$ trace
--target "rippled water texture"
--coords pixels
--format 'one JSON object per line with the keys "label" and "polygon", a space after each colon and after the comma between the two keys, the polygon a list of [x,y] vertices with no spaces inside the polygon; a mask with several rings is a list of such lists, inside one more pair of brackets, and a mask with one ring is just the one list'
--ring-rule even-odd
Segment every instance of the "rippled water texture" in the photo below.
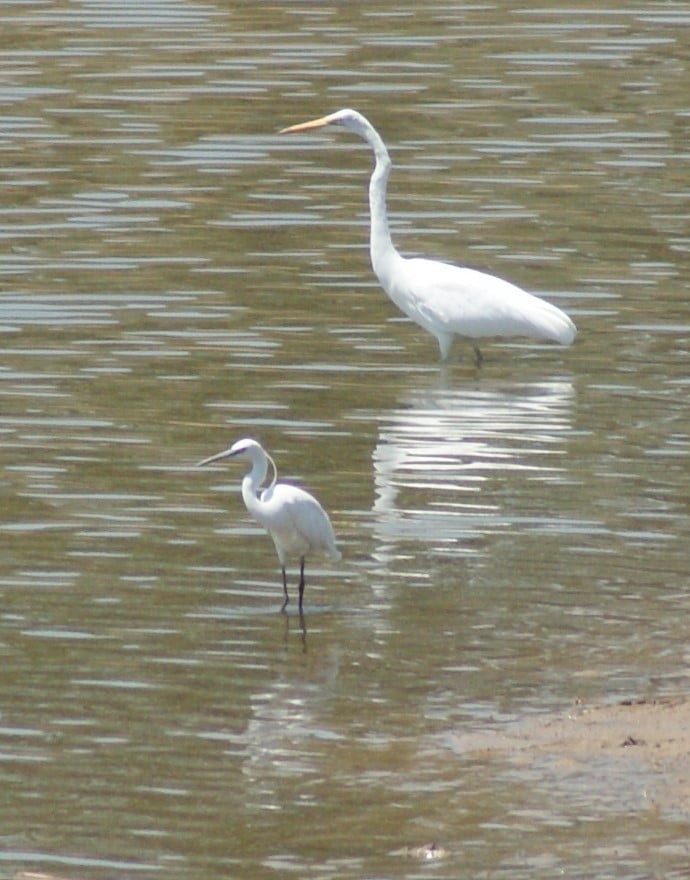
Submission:
{"label": "rippled water texture", "polygon": [[[617,779],[573,768],[562,786],[545,770],[459,753],[452,742],[572,706],[688,692],[688,366],[690,353],[688,163],[690,14],[682,2],[547,5],[371,2],[5,1],[0,7],[0,212],[0,411],[2,519],[0,526],[0,876],[33,870],[71,877],[421,877],[686,876],[688,819],[650,808],[635,766]],[[456,362],[442,371],[434,339],[402,319],[378,288],[368,263],[366,187],[372,160],[364,144],[345,131],[281,138],[278,129],[346,106],[369,115],[391,148],[391,226],[400,249],[486,268],[552,300],[574,317],[580,333],[572,349],[521,341],[486,344],[479,374],[467,346],[455,345]],[[330,511],[344,560],[309,564],[304,620],[280,615],[281,587],[271,541],[249,520],[239,497],[240,464],[198,470],[194,463],[248,434],[272,451],[282,475],[309,487]],[[416,848],[434,841],[446,856],[427,865]]]}

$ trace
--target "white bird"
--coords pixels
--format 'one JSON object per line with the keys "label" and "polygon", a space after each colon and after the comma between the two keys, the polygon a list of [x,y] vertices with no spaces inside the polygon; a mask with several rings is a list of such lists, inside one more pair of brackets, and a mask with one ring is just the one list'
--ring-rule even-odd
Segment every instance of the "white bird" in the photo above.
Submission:
{"label": "white bird", "polygon": [[392,164],[386,146],[376,130],[363,115],[353,109],[343,109],[329,115],[282,129],[281,133],[304,132],[332,124],[338,124],[356,133],[367,142],[374,152],[375,166],[369,185],[370,229],[370,256],[373,269],[382,287],[398,308],[437,339],[442,359],[448,360],[454,335],[472,340],[478,366],[483,358],[476,340],[486,337],[528,336],[555,341],[567,345],[574,341],[576,326],[565,313],[553,305],[500,278],[469,268],[422,258],[403,258],[393,245],[389,231],[386,202],[387,183]]}
{"label": "white bird", "polygon": [[[336,547],[334,535],[328,515],[320,504],[311,494],[300,488],[289,484],[277,482],[277,470],[273,458],[254,439],[241,439],[225,450],[201,461],[198,467],[236,456],[246,456],[251,464],[251,470],[243,477],[241,491],[246,508],[256,521],[268,531],[274,543],[281,567],[285,600],[281,610],[285,610],[289,601],[286,570],[288,556],[296,555],[300,558],[299,610],[302,614],[305,579],[304,572],[306,556],[314,552],[326,553],[335,562],[342,557]],[[273,470],[273,479],[268,487],[260,492],[260,487],[266,478],[269,461]]]}

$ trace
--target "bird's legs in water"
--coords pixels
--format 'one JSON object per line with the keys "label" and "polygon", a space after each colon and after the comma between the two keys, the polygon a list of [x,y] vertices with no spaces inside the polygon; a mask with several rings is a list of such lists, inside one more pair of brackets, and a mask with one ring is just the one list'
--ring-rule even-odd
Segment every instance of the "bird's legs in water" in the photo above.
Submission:
{"label": "bird's legs in water", "polygon": [[298,604],[300,615],[302,614],[303,601],[303,597],[305,586],[305,577],[304,575],[305,559],[304,555],[300,560],[300,569],[299,592],[299,600]]}
{"label": "bird's legs in water", "polygon": [[284,593],[284,600],[283,604],[281,608],[281,613],[284,612],[289,602],[289,597],[287,585],[287,576],[285,567],[281,567],[283,583]]}
{"label": "bird's legs in water", "polygon": [[[302,616],[303,608],[303,598],[305,586],[305,576],[304,572],[305,566],[305,557],[301,557],[300,562],[299,596],[298,605],[300,616]],[[285,596],[283,604],[281,608],[281,612],[285,612],[286,608],[289,603],[289,597],[287,585],[287,577],[286,570],[283,566],[281,569],[283,582],[284,596]]]}
{"label": "bird's legs in water", "polygon": [[477,367],[481,367],[483,360],[483,356],[477,344],[476,343],[472,343],[473,348],[475,356],[475,363]]}

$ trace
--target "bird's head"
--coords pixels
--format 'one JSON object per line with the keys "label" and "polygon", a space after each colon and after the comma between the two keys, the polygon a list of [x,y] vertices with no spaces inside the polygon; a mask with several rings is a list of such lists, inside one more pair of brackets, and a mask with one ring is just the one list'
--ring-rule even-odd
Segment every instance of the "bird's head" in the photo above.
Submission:
{"label": "bird's head", "polygon": [[289,133],[296,133],[304,131],[308,131],[333,124],[338,124],[355,132],[364,138],[364,132],[371,127],[365,117],[355,110],[346,108],[316,119],[306,122],[290,126],[281,130],[280,134]]}
{"label": "bird's head", "polygon": [[245,438],[235,442],[229,449],[229,457],[232,457],[244,454],[251,454],[257,451],[263,454],[265,454],[263,449],[257,441],[249,438]]}
{"label": "bird's head", "polygon": [[277,469],[274,461],[258,442],[248,437],[235,442],[227,449],[200,461],[197,466],[203,466],[227,459],[246,455],[250,460],[252,467],[252,472],[259,483],[263,482],[267,473],[269,462],[273,471],[273,478],[269,488],[276,484],[277,478]]}
{"label": "bird's head", "polygon": [[197,466],[203,466],[229,458],[247,454],[253,457],[266,457],[265,452],[258,442],[252,439],[246,438],[237,441],[225,450],[199,462]]}

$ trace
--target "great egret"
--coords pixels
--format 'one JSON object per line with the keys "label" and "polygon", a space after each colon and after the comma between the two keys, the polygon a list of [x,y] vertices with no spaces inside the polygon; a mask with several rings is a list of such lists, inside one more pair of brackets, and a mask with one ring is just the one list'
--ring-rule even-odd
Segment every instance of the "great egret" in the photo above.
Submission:
{"label": "great egret", "polygon": [[369,185],[371,263],[381,285],[390,298],[409,318],[434,335],[438,342],[442,359],[447,361],[454,335],[472,340],[478,366],[483,358],[476,340],[486,337],[528,336],[555,341],[567,345],[573,341],[577,329],[569,317],[555,306],[500,278],[469,268],[421,258],[403,258],[393,245],[389,231],[386,202],[387,183],[392,164],[386,146],[376,130],[363,115],[353,109],[343,109],[326,116],[282,129],[281,134],[308,131],[336,123],[356,133],[367,142],[374,152],[375,166]]}
{"label": "great egret", "polygon": [[[258,442],[252,439],[241,439],[225,450],[201,461],[198,466],[203,466],[231,457],[246,456],[251,464],[251,470],[243,477],[241,490],[243,500],[248,511],[269,533],[274,543],[281,567],[285,600],[281,610],[285,610],[289,601],[286,570],[288,556],[296,555],[300,558],[299,610],[302,614],[305,579],[304,572],[306,556],[314,552],[326,552],[335,562],[342,557],[336,547],[333,530],[328,516],[320,504],[311,494],[293,485],[277,482],[277,469],[274,461]],[[273,470],[273,480],[267,488],[260,492],[260,487],[266,478],[269,461]]]}

